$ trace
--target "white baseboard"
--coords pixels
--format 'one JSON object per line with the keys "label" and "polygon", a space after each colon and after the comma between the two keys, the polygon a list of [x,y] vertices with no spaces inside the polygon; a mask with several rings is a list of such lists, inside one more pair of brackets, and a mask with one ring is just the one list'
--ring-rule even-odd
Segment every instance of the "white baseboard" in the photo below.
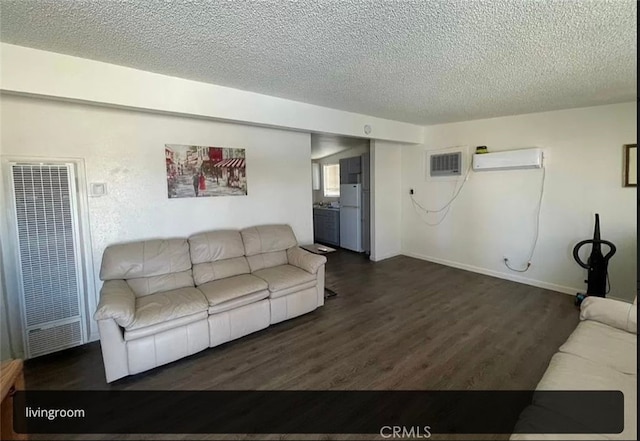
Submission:
{"label": "white baseboard", "polygon": [[466,264],[410,252],[405,252],[404,255],[431,262],[482,274],[529,285],[566,294],[574,295],[582,290],[579,288],[565,286],[546,282],[538,280],[492,270],[484,268]]}
{"label": "white baseboard", "polygon": [[397,253],[392,253],[384,255],[378,256],[376,256],[370,255],[370,260],[377,262],[384,260],[401,255],[403,255],[399,252],[395,252]]}

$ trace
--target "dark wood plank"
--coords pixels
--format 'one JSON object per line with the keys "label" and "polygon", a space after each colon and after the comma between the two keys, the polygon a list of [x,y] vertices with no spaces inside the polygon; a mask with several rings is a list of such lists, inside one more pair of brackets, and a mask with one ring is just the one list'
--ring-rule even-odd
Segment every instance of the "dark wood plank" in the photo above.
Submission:
{"label": "dark wood plank", "polygon": [[[492,389],[533,389],[541,378],[551,357],[578,324],[578,313],[571,296],[402,256],[375,263],[358,254],[340,250],[328,256],[326,285],[340,294],[327,300],[325,306],[309,314],[145,373],[123,379],[109,385],[105,383],[99,343],[94,343],[25,362],[25,378],[28,389],[204,390],[227,389],[433,389],[483,390]],[[236,439],[265,438],[237,435]],[[493,438],[506,439],[504,434]]]}

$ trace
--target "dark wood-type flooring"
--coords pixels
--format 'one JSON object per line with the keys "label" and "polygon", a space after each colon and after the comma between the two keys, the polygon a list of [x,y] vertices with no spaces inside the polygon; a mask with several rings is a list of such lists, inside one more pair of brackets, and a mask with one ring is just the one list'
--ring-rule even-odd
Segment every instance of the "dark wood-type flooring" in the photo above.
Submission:
{"label": "dark wood-type flooring", "polygon": [[105,382],[99,342],[25,362],[25,376],[27,389],[207,390],[278,389],[408,390],[415,389],[499,390],[535,388],[553,355],[578,324],[578,313],[571,296],[402,256],[375,263],[358,254],[341,250],[328,256],[326,285],[338,292],[338,296],[327,299],[324,307],[304,316],[272,326],[265,330],[150,371],[109,384]]}

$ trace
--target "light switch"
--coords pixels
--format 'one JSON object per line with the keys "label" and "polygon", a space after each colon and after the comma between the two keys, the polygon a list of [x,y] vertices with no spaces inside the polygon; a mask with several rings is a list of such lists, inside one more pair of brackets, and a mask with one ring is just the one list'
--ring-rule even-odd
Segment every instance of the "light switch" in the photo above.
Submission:
{"label": "light switch", "polygon": [[100,197],[106,195],[107,191],[106,183],[91,183],[90,186],[90,196],[95,197]]}

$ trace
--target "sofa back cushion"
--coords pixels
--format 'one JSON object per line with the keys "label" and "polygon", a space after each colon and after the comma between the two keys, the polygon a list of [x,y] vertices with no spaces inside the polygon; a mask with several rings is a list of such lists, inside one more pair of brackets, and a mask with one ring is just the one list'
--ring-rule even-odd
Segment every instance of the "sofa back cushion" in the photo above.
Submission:
{"label": "sofa back cushion", "polygon": [[247,258],[251,272],[254,272],[266,268],[287,264],[288,262],[286,251],[274,251],[276,252],[264,253],[255,255]]}
{"label": "sofa back cushion", "polygon": [[244,254],[244,244],[239,231],[233,230],[222,230],[200,233],[189,237],[191,259],[193,264],[193,274],[196,285],[228,277],[249,273],[249,266]]}
{"label": "sofa back cushion", "polygon": [[172,273],[156,276],[130,279],[126,279],[126,282],[135,294],[140,297],[160,292],[163,292],[176,289],[195,286],[191,268],[188,270],[176,273]]}
{"label": "sofa back cushion", "polygon": [[142,296],[151,294],[194,285],[191,273],[191,262],[189,252],[189,245],[186,239],[158,239],[111,245],[104,250],[100,273],[100,279],[104,281],[122,279],[126,280],[129,285],[137,296]]}
{"label": "sofa back cushion", "polygon": [[192,264],[211,262],[244,256],[245,255],[243,241],[239,231],[235,230],[221,230],[217,231],[212,231],[196,234],[188,238]]}
{"label": "sofa back cushion", "polygon": [[194,280],[197,286],[198,286],[211,281],[243,274],[248,274],[250,270],[247,260],[244,256],[241,257],[228,259],[212,262],[194,264],[193,271]]}
{"label": "sofa back cushion", "polygon": [[259,254],[279,251],[283,251],[292,247],[297,246],[297,241],[293,232],[289,225],[262,225],[243,229],[240,231],[244,245],[245,253],[247,257]]}
{"label": "sofa back cushion", "polygon": [[243,240],[245,252],[252,272],[265,268],[286,264],[287,260],[286,250],[297,245],[297,241],[293,232],[289,225],[264,225],[247,228],[240,231]]}
{"label": "sofa back cushion", "polygon": [[191,270],[191,262],[189,254],[189,246],[186,239],[158,239],[111,245],[104,250],[100,273],[100,280],[129,279],[157,276]]}

